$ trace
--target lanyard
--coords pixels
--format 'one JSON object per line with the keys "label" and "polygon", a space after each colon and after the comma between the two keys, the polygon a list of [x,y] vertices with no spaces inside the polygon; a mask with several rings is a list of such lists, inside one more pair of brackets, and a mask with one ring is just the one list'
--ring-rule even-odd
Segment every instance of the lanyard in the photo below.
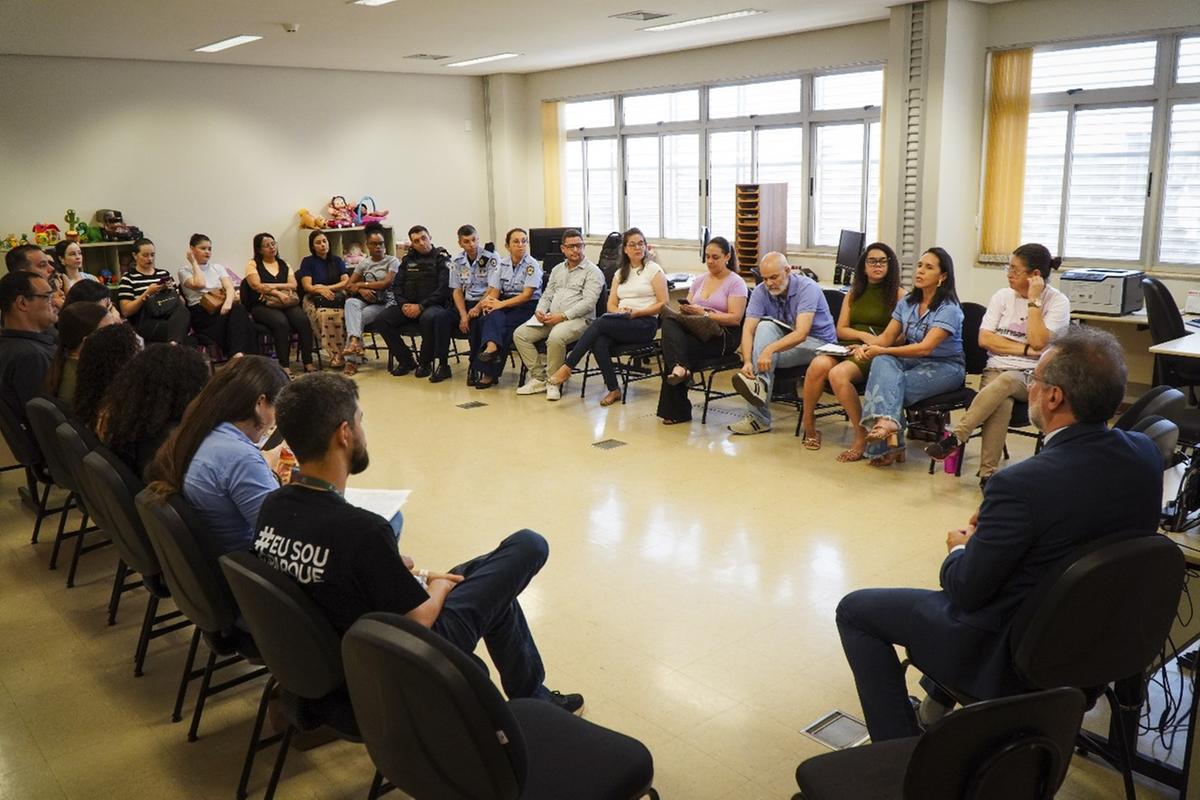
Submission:
{"label": "lanyard", "polygon": [[292,478],[292,483],[306,486],[310,488],[325,491],[332,492],[340,497],[341,493],[335,485],[322,479],[302,474],[297,474]]}

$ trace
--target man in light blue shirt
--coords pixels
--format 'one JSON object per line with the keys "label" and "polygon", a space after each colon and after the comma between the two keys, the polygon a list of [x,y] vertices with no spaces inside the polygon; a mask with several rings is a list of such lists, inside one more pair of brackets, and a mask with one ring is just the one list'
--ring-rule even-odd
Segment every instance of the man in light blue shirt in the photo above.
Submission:
{"label": "man in light blue shirt", "polygon": [[815,357],[817,348],[837,340],[836,328],[826,299],[819,285],[808,277],[793,271],[782,253],[772,252],[764,256],[759,266],[762,282],[755,287],[748,302],[740,352],[744,360],[743,369],[732,378],[733,387],[751,404],[747,417],[727,427],[735,434],[746,435],[769,432],[771,424],[770,400],[772,393],[775,370],[781,367],[805,366]]}
{"label": "man in light blue shirt", "polygon": [[183,483],[183,495],[204,523],[217,553],[222,554],[252,548],[255,536],[254,526],[263,500],[280,485],[257,444],[234,423],[224,422],[213,429],[200,445],[188,466]]}

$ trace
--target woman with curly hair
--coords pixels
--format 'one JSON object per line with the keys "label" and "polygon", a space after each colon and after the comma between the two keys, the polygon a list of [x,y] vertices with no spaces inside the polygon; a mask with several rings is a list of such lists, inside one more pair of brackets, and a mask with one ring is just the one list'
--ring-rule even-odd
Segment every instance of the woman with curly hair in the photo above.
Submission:
{"label": "woman with curly hair", "polygon": [[45,392],[69,404],[74,396],[79,353],[85,338],[99,328],[120,322],[119,316],[111,309],[92,302],[82,302],[66,305],[60,313],[58,322],[59,340],[45,383]]}
{"label": "woman with curly hair", "polygon": [[86,338],[80,351],[78,366],[76,370],[76,385],[73,404],[74,414],[87,428],[95,430],[102,399],[113,378],[142,348],[142,341],[130,324],[117,324],[102,328]]}
{"label": "woman with curly hair", "polygon": [[209,368],[203,356],[196,350],[159,343],[151,345],[137,355],[114,377],[103,398],[97,424],[97,437],[140,476],[161,445],[180,422],[186,407],[205,385],[209,377]]}

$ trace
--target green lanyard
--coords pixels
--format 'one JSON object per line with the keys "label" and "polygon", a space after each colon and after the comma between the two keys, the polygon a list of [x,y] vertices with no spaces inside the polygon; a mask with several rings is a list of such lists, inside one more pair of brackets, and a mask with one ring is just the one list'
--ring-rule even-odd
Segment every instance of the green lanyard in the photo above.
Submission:
{"label": "green lanyard", "polygon": [[341,494],[336,485],[322,479],[302,474],[297,474],[292,480],[292,484],[299,484],[314,489],[336,493],[340,498]]}

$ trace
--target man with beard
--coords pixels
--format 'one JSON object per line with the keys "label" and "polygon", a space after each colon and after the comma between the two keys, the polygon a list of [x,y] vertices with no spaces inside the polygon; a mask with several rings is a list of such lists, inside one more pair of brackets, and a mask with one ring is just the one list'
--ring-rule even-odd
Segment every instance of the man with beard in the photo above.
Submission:
{"label": "man with beard", "polygon": [[770,402],[772,395],[775,371],[780,368],[804,366],[810,363],[821,346],[837,341],[836,328],[827,301],[818,283],[806,276],[793,271],[782,253],[772,252],[765,255],[759,264],[760,282],[752,291],[747,307],[740,351],[744,360],[743,369],[732,378],[733,387],[751,404],[747,417],[727,427],[737,435],[749,435],[768,432],[771,426]]}
{"label": "man with beard", "polygon": [[342,634],[363,614],[379,611],[402,614],[434,631],[470,656],[483,638],[507,696],[543,699],[575,714],[583,708],[583,696],[550,691],[545,687],[542,661],[517,598],[549,557],[546,539],[531,530],[521,530],[504,539],[495,550],[452,568],[449,572],[415,571],[412,560],[399,554],[391,526],[380,516],[348,504],[343,497],[348,476],[366,470],[369,460],[357,385],[343,376],[327,373],[304,376],[283,389],[276,401],[276,422],[299,463],[299,472],[290,483],[264,500],[258,519],[254,551],[269,564],[294,578]]}
{"label": "man with beard", "polygon": [[1013,670],[1008,633],[1019,607],[1044,576],[1080,548],[1108,536],[1156,535],[1162,496],[1162,456],[1145,435],[1106,428],[1124,395],[1127,371],[1120,346],[1111,334],[1090,326],[1070,326],[1050,342],[1028,379],[1029,417],[1045,435],[1045,445],[1036,456],[994,474],[985,487],[983,503],[966,528],[947,533],[948,554],[940,568],[941,591],[918,589],[863,589],[843,597],[836,611],[837,626],[873,742],[919,734],[895,645],[906,647],[912,662],[925,676],[921,684],[931,694],[921,705],[920,721],[927,725],[945,713],[950,696],[937,690],[941,685],[983,700],[1029,691]]}

